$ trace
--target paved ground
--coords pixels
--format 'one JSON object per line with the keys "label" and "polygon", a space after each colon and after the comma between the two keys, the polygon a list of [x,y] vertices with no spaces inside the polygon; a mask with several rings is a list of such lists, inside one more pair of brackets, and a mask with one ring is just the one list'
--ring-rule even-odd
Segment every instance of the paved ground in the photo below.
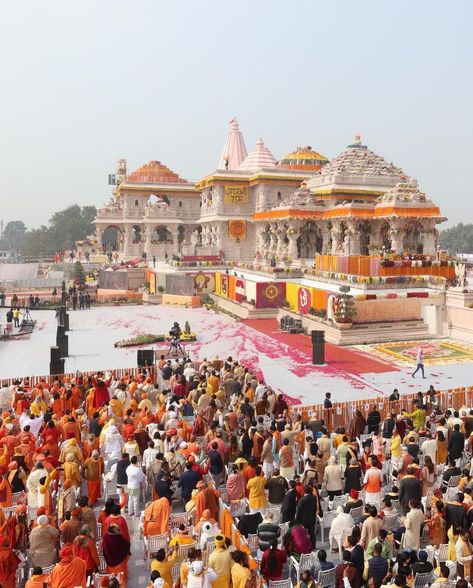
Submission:
{"label": "paved ground", "polygon": [[[457,364],[451,356],[447,357],[445,348],[441,352],[432,348],[437,355],[434,365],[426,365],[428,380],[414,380],[410,377],[413,361],[408,352],[400,359],[392,354],[375,351],[372,346],[360,346],[356,348],[338,347],[326,344],[326,366],[312,366],[310,337],[280,333],[274,320],[237,322],[224,315],[204,309],[189,309],[164,306],[105,306],[89,311],[70,311],[69,356],[66,361],[66,371],[105,369],[136,366],[136,348],[120,349],[114,347],[114,343],[122,339],[145,333],[159,334],[167,333],[173,321],[178,320],[182,326],[187,320],[199,339],[185,346],[192,357],[197,359],[233,356],[242,360],[264,378],[275,389],[284,392],[292,403],[311,404],[321,402],[326,391],[331,391],[335,401],[374,397],[390,393],[395,386],[403,393],[426,389],[431,382],[438,389],[471,385],[473,370],[473,349],[468,346]],[[49,373],[49,347],[55,345],[56,323],[53,311],[33,311],[33,316],[38,322],[32,335],[13,341],[0,341],[0,378]]]}

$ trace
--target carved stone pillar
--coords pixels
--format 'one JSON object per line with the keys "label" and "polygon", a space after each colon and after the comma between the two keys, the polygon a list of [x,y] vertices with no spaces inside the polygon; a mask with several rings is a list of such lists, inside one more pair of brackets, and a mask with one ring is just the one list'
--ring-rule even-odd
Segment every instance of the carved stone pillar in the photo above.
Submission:
{"label": "carved stone pillar", "polygon": [[330,243],[331,233],[330,229],[328,228],[328,224],[324,222],[324,223],[320,225],[321,232],[322,236],[322,254],[329,254],[331,251],[331,247]]}
{"label": "carved stone pillar", "polygon": [[124,228],[123,235],[123,244],[122,242],[123,247],[122,251],[124,256],[127,256],[131,254],[130,249],[132,241],[131,228],[131,226],[127,224]]}
{"label": "carved stone pillar", "polygon": [[343,245],[343,240],[342,240],[340,222],[334,222],[331,231],[332,245],[332,249],[331,254],[339,254],[340,249]]}
{"label": "carved stone pillar", "polygon": [[289,257],[294,261],[298,258],[297,244],[297,240],[299,236],[302,225],[302,221],[292,221],[287,232],[287,236],[289,240],[288,248],[287,252]]}
{"label": "carved stone pillar", "polygon": [[101,250],[102,246],[102,241],[104,229],[103,228],[101,225],[96,225],[95,233],[97,241],[97,246],[99,251]]}
{"label": "carved stone pillar", "polygon": [[398,223],[392,223],[389,233],[391,242],[391,249],[397,254],[401,254],[403,251],[403,238],[404,232]]}
{"label": "carved stone pillar", "polygon": [[435,255],[437,250],[437,230],[433,227],[429,227],[425,232],[423,238],[423,253],[427,255]]}
{"label": "carved stone pillar", "polygon": [[348,239],[348,255],[360,255],[360,235],[357,221],[350,220],[348,223],[348,233],[347,231]]}

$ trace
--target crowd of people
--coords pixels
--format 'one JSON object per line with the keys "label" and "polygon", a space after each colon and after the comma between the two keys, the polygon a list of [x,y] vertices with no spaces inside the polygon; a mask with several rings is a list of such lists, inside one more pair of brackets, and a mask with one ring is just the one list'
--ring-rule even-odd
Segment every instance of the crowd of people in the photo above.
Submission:
{"label": "crowd of people", "polygon": [[[116,376],[108,372],[53,381],[4,383],[0,390],[0,587],[11,588],[25,582],[27,588],[73,588],[95,582],[110,588],[130,586],[130,562],[142,558],[149,588],[250,588],[288,578],[300,588],[335,586],[339,588],[425,586],[443,588],[456,581],[458,588],[466,588],[473,556],[469,530],[473,521],[473,485],[470,460],[473,429],[473,411],[467,407],[441,412],[435,389],[417,395],[410,412],[393,413],[372,405],[365,415],[357,409],[347,427],[333,427],[330,393],[326,395],[323,414],[306,418],[235,359],[194,362],[161,357],[155,369]],[[400,396],[395,390],[390,398],[393,407]]]}

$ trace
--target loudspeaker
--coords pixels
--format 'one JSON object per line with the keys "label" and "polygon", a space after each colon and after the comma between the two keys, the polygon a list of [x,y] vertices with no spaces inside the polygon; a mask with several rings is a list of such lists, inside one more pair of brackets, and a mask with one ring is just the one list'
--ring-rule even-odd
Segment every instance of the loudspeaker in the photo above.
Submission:
{"label": "loudspeaker", "polygon": [[141,349],[137,351],[137,363],[138,367],[145,367],[154,366],[155,358],[155,353],[153,349]]}
{"label": "loudspeaker", "polygon": [[64,326],[63,324],[59,324],[57,327],[57,338],[56,336],[57,345],[59,345],[59,340],[63,337],[65,336],[65,331]]}
{"label": "loudspeaker", "polygon": [[50,348],[50,361],[51,363],[59,361],[61,359],[60,355],[60,351],[58,346],[54,346]]}
{"label": "loudspeaker", "polygon": [[50,375],[57,375],[64,374],[64,370],[65,360],[63,359],[59,359],[56,361],[51,361],[50,364]]}
{"label": "loudspeaker", "polygon": [[67,357],[69,356],[68,349],[68,335],[64,335],[61,337],[58,336],[57,341],[61,358]]}
{"label": "loudspeaker", "polygon": [[323,365],[325,362],[325,344],[324,331],[317,331],[313,330],[311,332],[313,355],[313,361],[312,359],[314,365]]}

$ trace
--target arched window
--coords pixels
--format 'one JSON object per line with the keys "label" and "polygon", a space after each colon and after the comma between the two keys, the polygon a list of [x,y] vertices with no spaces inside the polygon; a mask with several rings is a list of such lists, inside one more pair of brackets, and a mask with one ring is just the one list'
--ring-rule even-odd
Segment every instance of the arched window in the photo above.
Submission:
{"label": "arched window", "polygon": [[182,203],[183,205],[182,201],[179,201],[178,206],[178,207],[182,207]]}
{"label": "arched window", "polygon": [[139,204],[138,200],[135,200],[135,206],[139,206]]}
{"label": "arched window", "polygon": [[282,196],[280,190],[277,194],[277,197],[278,201],[282,200]]}
{"label": "arched window", "polygon": [[153,244],[162,243],[168,243],[172,244],[173,240],[172,233],[164,226],[157,226],[153,231],[151,237],[151,241]]}

